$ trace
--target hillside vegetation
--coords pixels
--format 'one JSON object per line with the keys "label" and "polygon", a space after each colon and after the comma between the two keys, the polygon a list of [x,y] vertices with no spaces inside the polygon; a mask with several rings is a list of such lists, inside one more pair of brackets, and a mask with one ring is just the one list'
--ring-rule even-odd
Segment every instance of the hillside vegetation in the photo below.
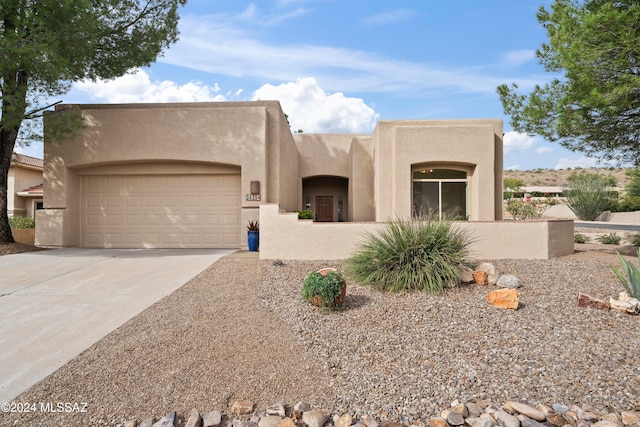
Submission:
{"label": "hillside vegetation", "polygon": [[617,184],[615,189],[624,189],[630,178],[626,174],[627,168],[574,168],[572,169],[562,169],[558,170],[552,169],[542,169],[526,170],[522,171],[518,170],[504,170],[504,178],[513,178],[518,179],[524,182],[525,186],[563,186],[567,184],[567,179],[571,174],[590,173],[596,173],[605,177],[612,176],[616,179]]}

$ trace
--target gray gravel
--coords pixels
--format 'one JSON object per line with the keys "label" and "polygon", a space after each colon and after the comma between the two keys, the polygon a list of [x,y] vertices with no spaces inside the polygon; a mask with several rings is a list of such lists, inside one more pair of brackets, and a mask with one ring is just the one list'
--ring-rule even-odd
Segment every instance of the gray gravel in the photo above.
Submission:
{"label": "gray gravel", "polygon": [[370,414],[382,420],[395,419],[408,423],[438,414],[454,400],[467,401],[477,398],[498,402],[525,399],[533,403],[590,404],[598,408],[640,409],[640,317],[576,307],[578,292],[604,299],[617,295],[622,288],[608,266],[617,261],[610,254],[576,256],[550,261],[502,260],[494,262],[500,273],[519,276],[522,307],[518,311],[500,310],[486,304],[487,287],[467,286],[436,296],[414,293],[387,295],[350,282],[343,312],[328,313],[300,301],[300,284],[308,272],[326,266],[343,267],[337,262],[288,262],[278,267],[267,261],[233,256],[222,259],[183,287],[145,311],[19,397],[17,402],[89,402],[88,413],[54,413],[0,414],[0,425],[112,425],[131,419],[158,418],[173,410],[186,417],[193,406],[201,412],[217,409],[225,413],[236,399],[254,401],[258,412],[277,401],[292,405],[303,399],[315,407],[355,415]]}

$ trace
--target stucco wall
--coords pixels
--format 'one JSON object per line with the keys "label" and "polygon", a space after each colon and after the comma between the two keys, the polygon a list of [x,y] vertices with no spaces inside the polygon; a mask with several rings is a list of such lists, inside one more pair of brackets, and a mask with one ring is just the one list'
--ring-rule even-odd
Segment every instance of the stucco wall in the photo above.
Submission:
{"label": "stucco wall", "polygon": [[26,167],[12,165],[9,169],[7,192],[7,212],[9,215],[24,216],[32,216],[33,206],[32,206],[34,198],[19,197],[16,193],[30,187],[38,185],[43,183],[43,172],[40,170],[36,170]]}
{"label": "stucco wall", "polygon": [[[237,166],[241,172],[242,224],[258,217],[257,207],[266,201],[281,201],[286,206],[297,207],[299,194],[294,191],[295,184],[289,179],[280,179],[278,160],[283,156],[287,166],[295,171],[297,159],[289,132],[278,101],[235,103],[140,104],[117,105],[81,105],[85,127],[73,138],[58,144],[45,144],[45,189],[44,206],[49,212],[37,215],[46,223],[36,237],[38,244],[49,246],[76,246],[78,242],[78,175],[90,168],[106,165],[120,165],[123,174],[135,171],[141,164],[165,162]],[[250,181],[259,181],[261,185],[261,201],[247,201],[244,195],[250,192]],[[47,121],[45,117],[45,138],[47,138]],[[241,241],[247,241],[244,232]],[[270,161],[277,163],[272,167]]]}
{"label": "stucco wall", "polygon": [[[384,223],[314,223],[310,221],[298,220],[296,214],[279,212],[277,205],[262,205],[260,209],[261,232],[260,259],[285,259],[328,260],[349,258],[367,233],[375,233],[382,229]],[[550,220],[530,222],[502,221],[496,222],[459,222],[454,225],[467,231],[473,239],[470,249],[474,259],[548,259],[573,253],[573,220]]]}
{"label": "stucco wall", "polygon": [[374,161],[376,172],[374,191],[376,203],[375,214],[376,221],[384,221],[397,217],[408,217],[412,215],[412,168],[420,166],[437,166],[458,165],[468,171],[468,212],[471,220],[482,221],[490,221],[501,219],[502,163],[502,121],[494,119],[477,120],[390,121],[380,121],[376,127],[373,137],[375,149]]}

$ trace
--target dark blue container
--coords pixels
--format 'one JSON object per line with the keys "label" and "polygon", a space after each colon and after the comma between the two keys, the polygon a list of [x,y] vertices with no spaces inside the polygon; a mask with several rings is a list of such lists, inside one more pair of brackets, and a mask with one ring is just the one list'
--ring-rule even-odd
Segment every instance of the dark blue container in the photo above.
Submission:
{"label": "dark blue container", "polygon": [[249,251],[257,251],[259,246],[259,231],[248,231],[248,243]]}

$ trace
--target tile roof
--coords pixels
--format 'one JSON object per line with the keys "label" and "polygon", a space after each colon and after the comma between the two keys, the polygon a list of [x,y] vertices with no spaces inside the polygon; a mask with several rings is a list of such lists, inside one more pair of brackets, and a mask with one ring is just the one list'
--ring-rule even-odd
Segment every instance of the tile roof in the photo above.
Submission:
{"label": "tile roof", "polygon": [[11,164],[23,165],[40,168],[43,168],[43,159],[33,157],[13,152]]}
{"label": "tile roof", "polygon": [[21,194],[38,195],[43,195],[43,184],[38,184],[40,185],[33,186],[28,188],[21,191],[20,192]]}

